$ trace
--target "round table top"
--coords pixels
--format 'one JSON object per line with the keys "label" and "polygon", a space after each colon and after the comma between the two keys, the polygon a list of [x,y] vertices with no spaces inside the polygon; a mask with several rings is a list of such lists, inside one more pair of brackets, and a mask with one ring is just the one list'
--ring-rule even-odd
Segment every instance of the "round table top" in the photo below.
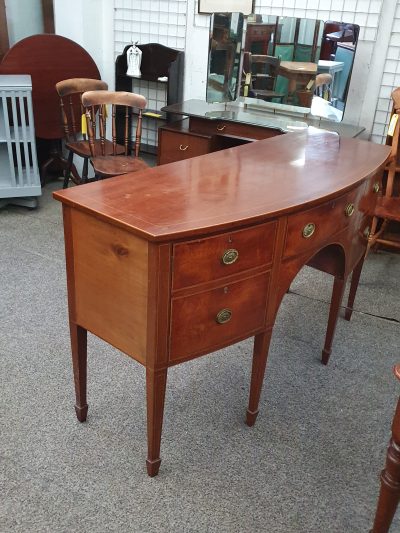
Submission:
{"label": "round table top", "polygon": [[59,81],[71,78],[87,78],[100,79],[100,73],[94,61],[87,51],[78,44],[71,40],[61,36],[52,34],[41,34],[28,37],[16,43],[5,55],[0,65],[0,74],[29,74],[32,79],[32,95],[35,124],[35,133],[37,137],[47,139],[58,139],[63,137],[63,132],[61,124],[60,102],[54,85]]}

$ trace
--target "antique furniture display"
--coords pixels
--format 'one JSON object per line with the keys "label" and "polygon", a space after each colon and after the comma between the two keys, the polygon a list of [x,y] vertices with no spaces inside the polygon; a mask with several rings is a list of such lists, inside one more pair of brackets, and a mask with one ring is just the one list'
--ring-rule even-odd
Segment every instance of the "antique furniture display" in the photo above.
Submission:
{"label": "antique furniture display", "polygon": [[[253,105],[254,99],[244,97],[240,103],[236,102],[231,104],[212,104],[199,100],[190,100],[170,106],[164,109],[171,114],[189,117],[183,120],[168,124],[159,129],[159,135],[158,164],[168,163],[247,143],[252,141],[282,134],[288,131],[306,130],[309,125],[337,132],[342,137],[355,137],[363,131],[362,127],[318,119],[314,117],[290,114],[293,109],[300,110],[298,107],[283,106],[279,112],[273,114],[275,110],[274,105],[260,100],[257,105]],[[289,115],[282,114],[287,108]]]}
{"label": "antique furniture display", "polygon": [[235,100],[240,82],[240,73],[241,45],[243,33],[243,13],[216,13],[211,16],[211,23],[207,79],[206,98],[207,102],[222,102]]}
{"label": "antique furniture display", "polygon": [[[62,36],[47,34],[42,34],[25,38],[14,45],[5,55],[0,65],[0,74],[29,74],[32,79],[32,95],[36,137],[42,139],[49,140],[51,147],[51,157],[40,166],[42,184],[46,181],[47,172],[54,166],[63,170],[68,169],[68,163],[62,155],[61,148],[61,140],[64,134],[60,118],[60,108],[59,97],[55,87],[57,82],[70,78],[86,78],[99,79],[100,75],[96,65],[90,55],[79,45],[73,41]],[[80,179],[73,166],[72,170],[77,180]]]}
{"label": "antique furniture display", "polygon": [[399,155],[399,136],[400,126],[398,114],[400,113],[400,87],[392,91],[393,110],[388,131],[387,142],[391,147],[391,153],[386,168],[387,172],[386,183],[383,191],[378,198],[370,231],[369,242],[369,248],[374,247],[380,244],[390,247],[400,249],[400,242],[398,233],[389,233],[389,226],[391,222],[400,223],[400,202],[399,191],[395,189],[395,182],[396,174],[399,170],[399,165],[398,161]]}
{"label": "antique furniture display", "polygon": [[41,187],[36,155],[35,136],[32,102],[32,88],[30,75],[0,75],[0,207],[9,203],[26,206],[32,208],[37,206],[37,196],[41,196]]}
{"label": "antique furniture display", "polygon": [[[129,92],[119,91],[96,90],[83,93],[82,98],[82,104],[86,110],[86,114],[91,160],[96,178],[108,178],[113,176],[126,174],[147,168],[147,164],[139,157],[141,137],[142,113],[147,103],[143,96]],[[122,153],[116,139],[116,111],[118,107],[123,108],[125,115],[125,133]],[[129,123],[129,112],[131,108],[137,109],[138,114],[134,150],[133,156],[129,144],[130,134],[128,127]],[[106,106],[111,106],[111,117],[112,139],[107,150],[106,139],[106,131],[107,115]],[[99,132],[99,139],[96,138],[96,129]],[[99,123],[96,128],[96,117]]]}
{"label": "antique furniture display", "polygon": [[[136,44],[142,53],[140,69],[142,75],[136,78],[127,75],[127,53],[131,45],[125,47],[122,54],[116,58],[115,87],[116,91],[124,91],[142,94],[148,101],[148,107],[143,113],[143,129],[150,127],[152,122],[161,123],[169,122],[173,117],[161,110],[166,105],[171,105],[182,101],[183,95],[184,52],[156,43]],[[125,119],[123,111],[117,111],[117,140],[122,143],[125,133],[124,127]],[[155,153],[157,146],[150,145],[145,139],[142,143],[144,151]],[[135,116],[129,113],[129,131],[131,131],[132,123]]]}
{"label": "antique furniture display", "polygon": [[[246,422],[250,427],[255,422],[273,326],[282,299],[303,264],[311,264],[335,277],[323,360],[326,364],[346,280],[352,271],[359,276],[367,244],[368,226],[389,148],[311,128],[301,132],[294,132],[135,173],[89,184],[54,193],[54,197],[63,203],[71,342],[76,392],[76,415],[83,423],[88,409],[86,394],[87,331],[96,334],[146,367],[148,448],[147,469],[150,476],[157,475],[160,464],[160,446],[167,372],[169,367],[214,351],[249,337],[255,336],[250,393]],[[351,284],[348,319],[354,302],[356,282]]]}
{"label": "antique furniture display", "polygon": [[[377,508],[375,516],[373,528],[370,533],[388,533],[400,499],[400,398],[399,398],[393,419],[392,426],[392,435],[388,447],[385,467],[381,474],[381,485]],[[400,364],[394,367],[394,375],[400,382]]]}
{"label": "antique furniture display", "polygon": [[[70,178],[77,184],[85,183],[88,178],[88,162],[90,155],[90,150],[86,132],[86,120],[82,122],[82,115],[84,115],[84,111],[81,100],[83,92],[91,90],[108,90],[108,85],[103,81],[84,78],[74,78],[57,82],[56,89],[60,99],[61,115],[64,132],[65,147],[68,151],[68,165],[65,171],[63,187],[67,189]],[[74,154],[84,159],[82,174],[81,178],[77,182],[71,174]],[[112,143],[105,139],[105,150],[107,154],[112,152]],[[100,140],[97,141],[99,145]]]}

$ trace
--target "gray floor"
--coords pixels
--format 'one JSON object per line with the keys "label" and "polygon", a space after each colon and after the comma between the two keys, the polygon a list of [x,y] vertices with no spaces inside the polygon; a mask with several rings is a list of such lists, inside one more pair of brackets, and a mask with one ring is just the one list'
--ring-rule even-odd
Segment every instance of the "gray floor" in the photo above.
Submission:
{"label": "gray floor", "polygon": [[[68,332],[62,224],[59,204],[51,199],[51,191],[61,187],[61,181],[47,185],[37,211],[10,206],[0,211],[0,318],[1,405],[0,532],[239,532],[367,532],[372,522],[394,407],[399,395],[400,385],[392,375],[392,366],[400,360],[399,334],[400,306],[400,255],[371,254],[364,269],[352,323],[340,319],[332,358],[328,368],[319,363],[332,279],[308,268],[301,272],[283,302],[274,333],[257,426],[250,430],[243,422],[247,399],[252,345],[250,340],[175,368],[169,371],[162,448],[162,463],[159,476],[150,480],[145,471],[146,442],[144,368],[94,337],[89,338],[89,414],[87,424],[79,424],[75,418]],[[392,531],[399,531],[400,521],[396,517]]]}

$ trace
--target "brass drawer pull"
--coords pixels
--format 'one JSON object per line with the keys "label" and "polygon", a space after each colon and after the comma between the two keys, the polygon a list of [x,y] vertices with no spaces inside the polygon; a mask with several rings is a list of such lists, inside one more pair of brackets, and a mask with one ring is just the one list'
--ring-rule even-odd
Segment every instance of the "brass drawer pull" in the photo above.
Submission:
{"label": "brass drawer pull", "polygon": [[225,265],[230,265],[236,262],[239,256],[239,252],[235,249],[227,249],[223,254],[221,258],[222,263]]}
{"label": "brass drawer pull", "polygon": [[370,233],[370,228],[368,225],[364,230],[363,234],[366,239],[369,239]]}
{"label": "brass drawer pull", "polygon": [[224,324],[230,321],[230,320],[232,316],[232,311],[229,309],[228,308],[220,310],[216,317],[216,322],[219,324]]}
{"label": "brass drawer pull", "polygon": [[179,149],[182,151],[186,151],[188,149],[188,145],[184,145],[180,144]]}
{"label": "brass drawer pull", "polygon": [[379,182],[375,182],[373,186],[373,191],[374,193],[378,193],[380,191],[380,187]]}
{"label": "brass drawer pull", "polygon": [[314,234],[316,227],[314,223],[309,223],[304,226],[302,234],[304,238],[309,238]]}
{"label": "brass drawer pull", "polygon": [[226,125],[221,125],[216,127],[217,131],[224,131],[226,127]]}
{"label": "brass drawer pull", "polygon": [[345,211],[345,216],[347,217],[351,217],[353,214],[355,210],[354,204],[350,203],[346,206]]}

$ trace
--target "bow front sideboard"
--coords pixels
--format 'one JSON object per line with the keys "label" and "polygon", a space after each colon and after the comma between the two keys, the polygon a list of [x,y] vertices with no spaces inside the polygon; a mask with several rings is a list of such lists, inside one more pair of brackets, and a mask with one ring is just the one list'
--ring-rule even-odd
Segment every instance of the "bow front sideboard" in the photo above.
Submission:
{"label": "bow front sideboard", "polygon": [[254,336],[254,348],[249,400],[246,421],[251,426],[255,422],[272,331],[281,300],[302,266],[308,264],[334,275],[334,282],[323,361],[327,362],[346,280],[353,273],[346,318],[350,316],[367,243],[371,212],[378,194],[383,170],[390,148],[311,128],[299,133],[290,133],[126,175],[54,193],[54,197],[63,203],[70,327],[76,398],[76,413],[79,420],[85,421],[88,409],[86,395],[87,331],[92,332],[146,367],[148,452],[147,469],[150,476],[157,475],[160,464],[160,446],[167,372],[168,368]]}

